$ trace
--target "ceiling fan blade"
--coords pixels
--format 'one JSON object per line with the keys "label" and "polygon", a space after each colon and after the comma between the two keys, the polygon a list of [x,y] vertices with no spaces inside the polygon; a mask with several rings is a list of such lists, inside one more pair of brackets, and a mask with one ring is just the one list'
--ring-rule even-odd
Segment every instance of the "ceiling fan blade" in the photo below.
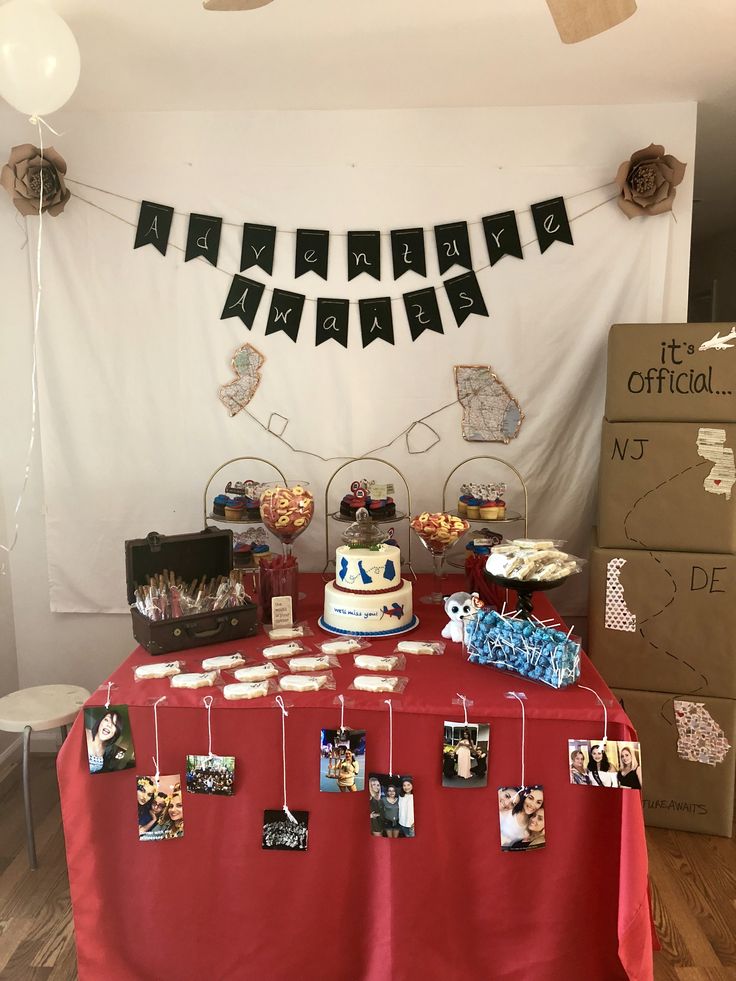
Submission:
{"label": "ceiling fan blade", "polygon": [[206,10],[225,11],[237,11],[255,9],[264,6],[273,0],[203,0],[203,6]]}
{"label": "ceiling fan blade", "polygon": [[636,12],[637,8],[636,0],[546,0],[561,39],[566,44],[576,43],[604,32],[621,23]]}

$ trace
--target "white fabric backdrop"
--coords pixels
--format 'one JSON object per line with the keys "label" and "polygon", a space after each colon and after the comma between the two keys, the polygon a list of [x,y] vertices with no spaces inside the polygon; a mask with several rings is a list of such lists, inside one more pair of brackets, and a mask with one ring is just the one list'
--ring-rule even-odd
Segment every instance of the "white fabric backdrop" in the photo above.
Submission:
{"label": "white fabric backdrop", "polygon": [[[661,321],[665,304],[668,249],[676,227],[670,218],[629,222],[612,202],[572,222],[575,247],[556,244],[541,257],[536,243],[526,248],[524,262],[509,258],[478,274],[491,318],[471,318],[458,330],[442,289],[438,290],[446,334],[426,333],[412,344],[400,299],[393,306],[396,344],[361,347],[357,307],[351,307],[349,349],[330,343],[314,348],[314,304],[306,303],[298,343],[281,334],[263,336],[270,296],[266,293],[251,333],[237,320],[219,321],[231,274],[239,269],[240,230],[224,226],[219,265],[223,272],[171,249],[164,259],[152,247],[132,251],[137,204],[74,186],[80,193],[118,218],[73,199],[61,219],[47,223],[40,386],[51,609],[60,612],[122,611],[125,607],[123,541],[149,532],[178,533],[202,528],[202,493],[209,474],[231,456],[254,455],[274,460],[288,475],[312,481],[319,515],[297,546],[303,567],[321,569],[324,561],[323,501],[324,485],[339,463],[292,451],[243,413],[231,419],[217,397],[217,387],[231,379],[230,357],[247,340],[267,357],[250,411],[264,425],[273,411],[290,419],[284,436],[293,446],[327,458],[364,454],[396,437],[410,423],[455,399],[454,364],[491,364],[521,405],[526,416],[518,438],[508,445],[468,443],[461,438],[459,404],[428,419],[442,441],[422,455],[409,455],[403,437],[377,453],[405,471],[416,509],[439,509],[443,479],[458,462],[477,454],[497,454],[525,474],[530,489],[530,534],[566,539],[573,551],[586,555],[594,508],[608,326],[614,322]],[[226,220],[268,222],[281,228],[382,229],[431,224],[517,209],[522,243],[534,237],[529,204],[562,193],[571,219],[611,195],[611,188],[578,194],[607,182],[627,152],[647,143],[644,115],[610,107],[587,111],[587,131],[577,110],[495,110],[413,113],[313,113],[76,117],[61,146],[73,178],[129,196],[173,204],[177,211],[222,215]],[[293,280],[293,235],[278,235],[273,279],[254,269],[245,275],[310,296],[392,296],[439,280],[432,238],[427,236],[428,277],[392,280],[388,239],[383,239],[383,280],[345,280],[345,239],[332,238],[328,284],[312,275]],[[691,143],[690,113],[669,120],[671,153]],[[571,613],[585,609],[585,584],[581,576],[566,599]],[[470,230],[476,268],[488,264],[481,229]],[[459,473],[459,479],[505,479],[501,467]],[[175,217],[171,241],[183,246],[187,220]],[[688,191],[683,189],[680,219],[689,222]],[[361,465],[357,474],[382,476],[378,468]],[[256,472],[252,466],[230,475],[241,480]],[[335,502],[347,489],[347,477],[335,487]],[[510,485],[511,506],[520,502]]]}

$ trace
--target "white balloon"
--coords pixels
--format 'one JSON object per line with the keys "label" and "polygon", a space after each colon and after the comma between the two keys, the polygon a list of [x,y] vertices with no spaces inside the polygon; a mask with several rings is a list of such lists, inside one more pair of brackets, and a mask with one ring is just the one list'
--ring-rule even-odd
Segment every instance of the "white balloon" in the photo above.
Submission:
{"label": "white balloon", "polygon": [[23,114],[42,116],[54,112],[66,103],[76,88],[80,72],[80,57],[78,45],[72,31],[61,17],[50,8],[30,0],[10,0],[0,8],[0,96]]}

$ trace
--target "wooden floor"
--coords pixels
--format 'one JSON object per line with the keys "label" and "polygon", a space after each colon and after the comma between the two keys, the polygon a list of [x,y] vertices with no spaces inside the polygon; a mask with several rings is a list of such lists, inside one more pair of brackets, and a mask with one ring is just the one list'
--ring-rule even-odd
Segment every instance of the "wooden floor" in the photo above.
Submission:
{"label": "wooden floor", "polygon": [[[28,871],[19,766],[13,763],[0,772],[0,981],[73,981],[77,978],[73,933],[54,757],[38,754],[32,758],[33,803],[39,866],[36,872]],[[736,840],[653,829],[648,834],[654,916],[663,950],[655,955],[655,981],[736,981]],[[566,981],[583,981],[571,973]]]}

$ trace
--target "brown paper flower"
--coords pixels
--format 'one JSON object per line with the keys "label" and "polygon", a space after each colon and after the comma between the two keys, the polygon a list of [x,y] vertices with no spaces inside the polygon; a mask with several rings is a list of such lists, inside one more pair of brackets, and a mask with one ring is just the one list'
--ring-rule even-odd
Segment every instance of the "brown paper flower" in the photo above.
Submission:
{"label": "brown paper flower", "polygon": [[663,146],[651,144],[646,148],[634,152],[628,161],[621,162],[615,179],[623,194],[618,199],[619,208],[630,218],[645,215],[657,215],[671,211],[676,193],[675,187],[683,181],[686,166],[670,154],[665,155]]}
{"label": "brown paper flower", "polygon": [[0,175],[0,183],[11,196],[18,211],[24,215],[39,214],[39,200],[43,184],[43,205],[41,210],[54,217],[62,212],[71,195],[64,182],[67,167],[65,161],[53,147],[44,148],[42,158],[40,149],[30,144],[22,144],[12,149],[8,163],[4,166]]}

